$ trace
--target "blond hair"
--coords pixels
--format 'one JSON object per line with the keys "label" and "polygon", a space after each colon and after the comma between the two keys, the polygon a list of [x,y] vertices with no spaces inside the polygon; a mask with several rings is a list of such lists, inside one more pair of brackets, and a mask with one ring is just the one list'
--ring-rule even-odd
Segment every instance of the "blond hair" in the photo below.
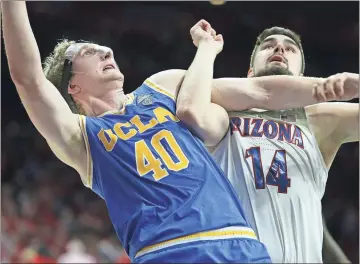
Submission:
{"label": "blond hair", "polygon": [[73,113],[82,113],[80,105],[74,102],[70,94],[64,94],[61,90],[61,86],[63,75],[64,66],[65,58],[65,53],[69,46],[76,43],[75,41],[70,41],[66,39],[63,39],[59,42],[58,42],[53,51],[44,61],[43,66],[43,70],[44,74],[49,81],[58,89],[60,93],[68,104]]}
{"label": "blond hair", "polygon": [[59,91],[61,83],[64,65],[65,57],[65,53],[69,46],[76,43],[74,42],[76,41],[70,41],[66,39],[63,39],[56,45],[53,51],[45,60],[43,64],[43,70],[46,77]]}

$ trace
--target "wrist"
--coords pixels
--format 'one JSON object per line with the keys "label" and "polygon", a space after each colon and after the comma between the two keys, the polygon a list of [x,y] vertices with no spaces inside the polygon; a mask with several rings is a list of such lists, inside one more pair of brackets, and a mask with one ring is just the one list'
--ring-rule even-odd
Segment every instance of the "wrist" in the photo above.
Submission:
{"label": "wrist", "polygon": [[350,92],[353,98],[358,98],[359,96],[359,74],[351,73],[349,73],[347,78],[344,84],[344,92]]}
{"label": "wrist", "polygon": [[198,50],[206,50],[206,52],[210,55],[216,56],[218,53],[218,48],[214,42],[213,40],[205,39],[200,41],[198,46]]}
{"label": "wrist", "polygon": [[349,77],[350,80],[354,82],[358,82],[359,80],[359,74],[353,73],[348,73]]}

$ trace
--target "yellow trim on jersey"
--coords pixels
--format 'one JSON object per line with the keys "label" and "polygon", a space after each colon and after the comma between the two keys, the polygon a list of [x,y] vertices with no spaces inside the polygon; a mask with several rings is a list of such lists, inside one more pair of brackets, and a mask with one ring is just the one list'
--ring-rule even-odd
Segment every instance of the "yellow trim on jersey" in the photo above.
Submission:
{"label": "yellow trim on jersey", "polygon": [[149,246],[145,247],[138,252],[135,256],[135,258],[152,252],[172,246],[178,245],[191,242],[198,241],[204,241],[224,239],[229,239],[242,238],[253,239],[257,240],[256,234],[251,228],[245,227],[228,227],[224,228],[201,232],[177,238],[162,242]]}
{"label": "yellow trim on jersey", "polygon": [[176,101],[176,100],[175,96],[166,91],[164,88],[156,84],[149,79],[146,79],[144,82],[147,86],[157,91],[158,92],[163,94],[169,97],[175,101]]}
{"label": "yellow trim on jersey", "polygon": [[86,177],[87,178],[83,179],[84,183],[85,186],[91,189],[92,189],[93,173],[93,162],[91,154],[90,147],[86,130],[86,117],[82,115],[78,115],[80,123],[80,126],[84,140],[86,149],[87,160],[87,164]]}

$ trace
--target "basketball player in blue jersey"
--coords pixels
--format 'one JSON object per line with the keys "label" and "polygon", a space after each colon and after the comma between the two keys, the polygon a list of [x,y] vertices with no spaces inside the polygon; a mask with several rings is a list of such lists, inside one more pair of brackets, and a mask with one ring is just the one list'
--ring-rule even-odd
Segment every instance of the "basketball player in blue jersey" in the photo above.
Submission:
{"label": "basketball player in blue jersey", "polygon": [[[117,234],[132,261],[141,263],[154,262],[167,262],[194,263],[198,262],[267,263],[271,261],[263,244],[258,241],[253,231],[249,226],[235,192],[200,140],[194,136],[176,116],[176,96],[183,77],[175,78],[172,70],[158,73],[152,76],[131,94],[125,95],[122,88],[124,77],[115,63],[111,49],[91,43],[79,43],[64,41],[58,44],[51,56],[46,59],[43,73],[38,48],[29,23],[25,2],[8,1],[2,2],[4,42],[11,76],[24,106],[32,122],[61,161],[77,170],[84,184],[104,199]],[[256,96],[248,96],[249,100],[256,100],[273,107],[278,104],[257,96],[264,93],[278,98],[279,94],[270,91],[280,86],[293,86],[297,79],[291,84],[284,84],[284,78],[273,78],[249,82]],[[221,35],[203,45],[220,52],[223,46]],[[217,87],[229,87],[228,81],[240,89],[242,80],[218,80]],[[312,99],[311,89],[299,94],[300,102]],[[283,97],[280,101],[290,99]],[[308,85],[314,81],[309,79]]]}
{"label": "basketball player in blue jersey", "polygon": [[[211,103],[213,89],[211,89],[213,65],[217,53],[210,47],[200,58],[200,49],[203,44],[198,42],[199,36],[206,38],[216,34],[209,24],[207,31],[196,25],[191,31],[194,43],[198,48],[198,53],[186,74],[178,96],[178,117],[200,136],[203,141],[212,149],[215,158],[225,172],[238,194],[251,224],[258,234],[260,241],[264,242],[273,261],[277,263],[322,263],[322,235],[323,231],[321,209],[321,197],[324,191],[328,169],[340,145],[345,142],[358,141],[359,134],[358,127],[359,105],[350,103],[324,103],[305,107],[309,125],[313,132],[296,118],[296,123],[276,118],[274,110],[272,115],[261,109],[252,109],[244,102],[225,93],[217,95],[225,100],[219,104],[236,111],[249,110],[241,112],[234,112],[229,124],[228,113],[222,108]],[[249,79],[257,78],[275,74],[301,76],[304,68],[304,57],[298,37],[290,31],[280,28],[273,28],[264,31],[259,37],[253,52]],[[338,99],[347,100],[359,97],[359,74],[343,73],[324,79],[314,87],[314,97],[321,101]],[[331,245],[340,259],[347,261],[336,246]],[[279,103],[278,109],[285,109],[289,106]],[[297,100],[298,93],[293,93],[293,100]],[[294,92],[284,90],[284,95]],[[267,106],[258,108],[267,109]]]}

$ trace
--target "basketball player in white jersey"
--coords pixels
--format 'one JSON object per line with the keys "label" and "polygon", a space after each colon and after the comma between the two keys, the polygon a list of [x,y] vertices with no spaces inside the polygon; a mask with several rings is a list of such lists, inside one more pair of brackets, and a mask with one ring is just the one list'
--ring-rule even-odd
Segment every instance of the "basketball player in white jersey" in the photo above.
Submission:
{"label": "basketball player in white jersey", "polygon": [[[177,116],[184,122],[205,142],[212,151],[215,158],[229,178],[239,196],[251,224],[261,241],[265,244],[274,263],[317,263],[322,262],[323,231],[321,201],[325,188],[329,168],[341,144],[358,140],[358,104],[348,103],[323,103],[286,111],[269,111],[258,109],[248,110],[247,105],[223,94],[220,106],[240,112],[230,112],[230,126],[225,126],[227,117],[221,107],[213,108],[210,99],[214,57],[208,56],[197,61],[196,58],[186,74],[178,96],[178,109],[182,108],[182,114]],[[299,37],[291,31],[280,28],[273,28],[264,31],[259,37],[253,53],[248,78],[271,75],[286,75],[303,76],[305,62]],[[337,99],[348,100],[359,96],[359,74],[344,73],[335,75],[323,80],[315,89],[315,95],[320,100]],[[336,97],[338,89],[343,89],[343,96]],[[279,105],[279,110],[291,107],[290,105]],[[297,101],[297,92],[292,97]],[[291,92],[283,90],[284,94]]]}

